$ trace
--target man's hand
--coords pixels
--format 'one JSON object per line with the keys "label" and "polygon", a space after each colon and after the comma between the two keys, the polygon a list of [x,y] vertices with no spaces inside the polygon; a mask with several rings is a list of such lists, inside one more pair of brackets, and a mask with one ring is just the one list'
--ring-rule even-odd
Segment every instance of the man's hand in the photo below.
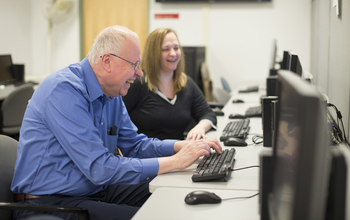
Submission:
{"label": "man's hand", "polygon": [[211,147],[217,152],[221,154],[222,148],[217,139],[210,139],[208,140],[184,141],[175,142],[174,146],[174,150],[176,154],[170,157],[158,158],[159,162],[159,169],[158,174],[168,172],[172,170],[179,169],[184,169],[188,167],[194,163],[199,157],[204,156],[209,156],[211,152]]}

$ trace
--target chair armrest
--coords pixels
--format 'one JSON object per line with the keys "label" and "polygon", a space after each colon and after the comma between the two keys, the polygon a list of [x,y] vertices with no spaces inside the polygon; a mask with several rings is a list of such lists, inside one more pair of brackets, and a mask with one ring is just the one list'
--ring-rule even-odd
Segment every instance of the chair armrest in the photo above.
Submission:
{"label": "chair armrest", "polygon": [[34,211],[53,212],[73,213],[78,213],[78,219],[81,220],[87,220],[89,219],[88,210],[83,208],[65,207],[58,206],[44,205],[27,204],[19,203],[12,203],[0,202],[0,209],[15,210],[30,210]]}

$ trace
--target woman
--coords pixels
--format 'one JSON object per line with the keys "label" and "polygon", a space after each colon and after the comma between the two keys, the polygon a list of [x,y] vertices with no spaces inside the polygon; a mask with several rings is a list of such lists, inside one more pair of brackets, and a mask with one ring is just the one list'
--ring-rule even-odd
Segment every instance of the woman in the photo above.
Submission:
{"label": "woman", "polygon": [[123,98],[131,119],[138,128],[140,133],[146,134],[147,136],[162,139],[184,139],[184,133],[193,120],[198,122],[188,133],[186,140],[206,139],[205,133],[212,128],[216,128],[216,115],[209,106],[202,92],[192,79],[184,73],[184,58],[182,50],[176,34],[174,30],[167,28],[160,28],[153,31],[148,37],[145,45],[141,67],[144,73],[143,78],[137,78],[130,88],[127,95]]}

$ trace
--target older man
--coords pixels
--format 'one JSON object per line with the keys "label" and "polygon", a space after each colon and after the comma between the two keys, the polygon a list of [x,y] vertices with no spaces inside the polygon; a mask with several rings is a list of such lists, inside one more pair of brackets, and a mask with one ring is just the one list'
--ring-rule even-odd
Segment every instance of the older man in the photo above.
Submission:
{"label": "older man", "polygon": [[[28,105],[23,121],[21,130],[14,176],[11,189],[15,195],[15,201],[23,203],[57,205],[71,207],[81,207],[89,210],[90,219],[130,219],[149,196],[148,182],[158,174],[177,169],[183,169],[191,165],[198,157],[210,154],[210,147],[221,153],[221,146],[217,140],[180,141],[176,140],[161,140],[149,138],[142,134],[137,134],[137,129],[130,119],[121,97],[126,95],[131,83],[143,74],[139,66],[141,61],[140,48],[137,35],[125,27],[119,26],[113,26],[105,29],[98,35],[86,59],[53,73],[44,80],[36,90]],[[18,210],[15,214],[15,218],[19,219],[34,213]],[[76,219],[75,216],[65,213],[52,213],[66,219]],[[113,155],[118,146],[124,157]]]}

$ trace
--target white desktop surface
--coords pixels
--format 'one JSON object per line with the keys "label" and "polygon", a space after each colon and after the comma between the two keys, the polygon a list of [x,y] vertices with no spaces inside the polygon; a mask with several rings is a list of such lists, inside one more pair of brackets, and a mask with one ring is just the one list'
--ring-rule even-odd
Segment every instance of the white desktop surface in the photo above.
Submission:
{"label": "white desktop surface", "polygon": [[[18,87],[13,84],[9,84],[11,85],[0,85],[0,100],[3,100],[17,88]],[[33,76],[31,77],[26,77],[26,80],[31,80],[38,83],[41,83],[44,78],[45,77],[41,77]],[[33,87],[35,90],[38,86],[39,85],[34,85]]]}
{"label": "white desktop surface", "polygon": [[[193,189],[179,188],[172,188],[164,187],[156,190],[135,215],[132,219],[135,220],[143,220],[147,219],[160,220],[168,219],[166,220],[207,219],[215,219],[224,220],[228,219],[251,220],[260,219],[259,211],[259,197],[258,195],[254,197],[246,199],[242,199],[224,200],[218,204],[187,205],[184,200],[187,194],[193,191]],[[217,190],[209,190],[222,198],[247,197],[255,194],[258,191],[251,191]]]}
{"label": "white desktop surface", "polygon": [[245,103],[259,103],[261,99],[262,96],[265,96],[265,93],[252,92],[250,93],[234,93],[233,92],[232,97],[234,97],[234,99],[240,99],[245,101]]}
{"label": "white desktop surface", "polygon": [[10,93],[14,91],[16,87],[14,86],[16,85],[0,85],[0,100],[4,100]]}
{"label": "white desktop surface", "polygon": [[[244,190],[253,191],[259,189],[259,169],[261,168],[256,167],[232,172],[230,178],[227,182],[217,181],[197,182],[193,182],[191,178],[196,169],[197,166],[200,161],[200,159],[186,169],[182,170],[177,170],[159,175],[150,182],[149,189],[152,192],[161,187],[188,188],[216,189],[233,190]],[[252,138],[255,135],[262,135],[262,118],[250,118],[250,130],[246,140],[245,140],[249,145],[244,147],[233,146],[236,150],[235,162],[234,169],[257,165],[259,165],[259,156],[262,149],[264,148],[262,143],[257,145],[253,143]],[[249,107],[258,105],[260,103],[257,102],[253,103],[227,103],[223,109],[225,115],[217,117],[217,131],[211,131],[206,134],[207,138],[215,138],[219,139],[226,124],[233,119],[229,119],[228,117],[231,112],[244,114],[245,110]],[[220,142],[224,149],[231,148],[224,146],[223,142]]]}
{"label": "white desktop surface", "polygon": [[[149,190],[153,193],[157,189],[162,187],[185,188],[190,188],[195,189],[197,188],[206,189],[239,190],[255,191],[259,189],[259,167],[254,167],[247,169],[242,170],[232,171],[231,176],[226,182],[222,181],[215,181],[193,182],[191,178],[197,167],[199,161],[198,159],[195,163],[188,168],[184,170],[179,170],[159,175],[149,183]],[[249,146],[245,147],[236,147],[236,160],[235,164],[234,169],[239,168],[257,165],[259,165],[259,157],[260,151],[264,148],[261,146]]]}
{"label": "white desktop surface", "polygon": [[239,91],[240,89],[244,89],[247,87],[241,87],[243,88],[237,89],[235,90],[230,93],[231,97],[231,101],[233,99],[240,99],[245,101],[245,103],[260,103],[261,98],[262,96],[266,96],[266,90],[265,85],[259,85],[259,91],[257,92],[239,93]]}

